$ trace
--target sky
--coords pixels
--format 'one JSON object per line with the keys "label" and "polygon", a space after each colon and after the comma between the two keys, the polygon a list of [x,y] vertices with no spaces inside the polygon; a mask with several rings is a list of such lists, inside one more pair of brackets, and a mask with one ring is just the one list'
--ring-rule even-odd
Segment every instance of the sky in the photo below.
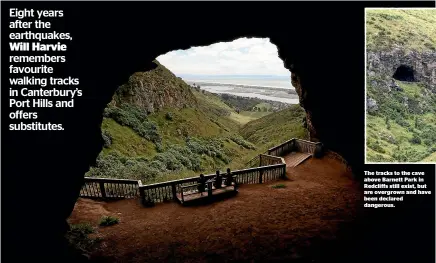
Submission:
{"label": "sky", "polygon": [[285,68],[283,62],[278,56],[278,51],[276,46],[270,42],[269,38],[240,38],[230,42],[223,42],[201,47],[193,47],[189,49],[172,51],[158,57],[157,60],[175,74],[180,76],[185,74],[198,75],[267,75],[290,76],[290,72]]}

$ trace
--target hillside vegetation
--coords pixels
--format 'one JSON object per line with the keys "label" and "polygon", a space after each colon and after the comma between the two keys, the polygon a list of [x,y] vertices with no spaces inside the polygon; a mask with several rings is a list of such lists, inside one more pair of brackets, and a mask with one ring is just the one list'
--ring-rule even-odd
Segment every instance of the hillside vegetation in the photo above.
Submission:
{"label": "hillside vegetation", "polygon": [[367,85],[367,92],[370,97],[377,98],[378,110],[367,115],[367,158],[369,161],[390,162],[416,162],[427,161],[429,156],[436,152],[436,95],[429,92],[418,82],[409,82],[395,81],[399,88],[399,90],[387,93],[371,85]]}
{"label": "hillside vegetation", "polygon": [[367,36],[367,48],[370,50],[377,50],[382,49],[387,50],[396,47],[400,47],[405,50],[413,50],[417,51],[432,50],[436,50],[436,32],[435,28],[436,22],[436,18],[435,11],[428,9],[416,10],[380,9],[378,10],[367,10],[366,16],[367,26],[366,24]]}
{"label": "hillside vegetation", "polygon": [[[193,88],[183,82],[163,66],[159,64],[157,68],[153,71],[145,73],[136,73],[130,83],[122,86],[105,110],[102,126],[102,135],[105,142],[104,148],[98,158],[95,166],[90,169],[87,176],[134,179],[142,180],[146,184],[192,176],[196,176],[200,173],[213,173],[216,169],[225,170],[228,166],[232,169],[244,168],[246,162],[261,152],[273,143],[279,143],[292,137],[300,137],[304,132],[302,125],[303,113],[299,107],[291,107],[285,115],[283,112],[273,113],[265,118],[278,114],[273,123],[270,119],[257,119],[259,127],[261,133],[269,133],[267,124],[275,123],[274,135],[280,136],[270,140],[260,140],[255,136],[245,136],[239,131],[247,121],[231,107],[222,101],[220,96]],[[145,92],[153,98],[158,98],[158,102],[146,99],[135,92]],[[163,85],[166,95],[162,97],[153,93],[161,93],[159,85]]]}
{"label": "hillside vegetation", "polygon": [[248,123],[241,129],[241,133],[244,138],[259,146],[264,150],[281,143],[292,138],[308,139],[308,132],[303,126],[303,120],[305,116],[304,110],[298,105],[293,105],[288,108],[275,113],[270,114],[266,116]]}
{"label": "hillside vegetation", "polygon": [[[371,54],[369,62],[371,74],[367,76],[367,115],[366,119],[367,153],[367,160],[373,162],[434,162],[436,149],[436,88],[431,75],[434,70],[431,65],[436,57],[436,10],[369,10],[367,14],[367,44],[369,49],[380,50],[377,55]],[[400,67],[408,67],[409,72],[404,71],[396,77]],[[391,52],[392,47],[406,52]],[[391,72],[394,67],[398,67],[395,73]]]}

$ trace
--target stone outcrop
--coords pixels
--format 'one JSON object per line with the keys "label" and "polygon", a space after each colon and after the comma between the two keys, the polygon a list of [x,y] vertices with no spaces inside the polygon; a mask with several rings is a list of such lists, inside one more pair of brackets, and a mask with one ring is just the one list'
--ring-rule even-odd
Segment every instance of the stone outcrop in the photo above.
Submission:
{"label": "stone outcrop", "polygon": [[373,113],[377,111],[378,110],[378,106],[376,100],[371,98],[367,97],[367,110],[369,113]]}
{"label": "stone outcrop", "polygon": [[390,51],[369,51],[367,54],[367,72],[368,76],[383,76],[387,78],[393,77],[395,73],[400,66],[406,66],[412,69],[415,80],[420,82],[427,83],[430,87],[435,88],[436,84],[436,51],[428,51],[420,53],[415,51],[406,52],[399,48],[396,48]]}
{"label": "stone outcrop", "polygon": [[185,82],[176,76],[158,62],[154,61],[157,66],[156,68],[147,72],[137,72],[130,77],[127,83],[122,85],[116,92],[111,103],[113,105],[118,106],[122,103],[130,103],[149,113],[155,112],[167,107],[179,109],[181,108],[192,107],[196,105],[196,100],[189,87]]}

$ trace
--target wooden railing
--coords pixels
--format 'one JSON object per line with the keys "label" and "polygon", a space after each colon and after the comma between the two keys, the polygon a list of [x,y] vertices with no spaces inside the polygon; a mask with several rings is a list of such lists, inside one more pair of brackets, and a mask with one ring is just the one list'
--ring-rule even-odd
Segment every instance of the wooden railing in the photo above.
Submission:
{"label": "wooden railing", "polygon": [[274,180],[277,180],[285,177],[286,171],[286,165],[285,163],[279,164],[246,169],[232,172],[236,175],[236,182],[239,184],[255,184],[262,183]]}
{"label": "wooden railing", "polygon": [[[142,185],[142,182],[137,180],[115,179],[103,178],[85,177],[85,183],[80,192],[81,197],[112,199],[121,198],[133,198],[139,195],[144,204],[177,200],[177,193],[181,193],[183,187],[197,183],[198,177],[193,177],[184,179],[146,185]],[[261,154],[249,161],[249,165],[257,166],[245,169],[232,171],[237,184],[256,184],[284,178],[286,174],[286,164],[283,158],[279,157],[294,151],[306,152],[314,155],[318,143],[308,141],[294,138],[283,143],[268,150],[266,154]],[[213,178],[215,174],[205,175],[206,180]]]}
{"label": "wooden railing", "polygon": [[289,153],[294,150],[294,145],[295,139],[291,139],[279,145],[269,149],[267,152],[268,155],[277,156],[283,156]]}
{"label": "wooden railing", "polygon": [[294,146],[296,150],[300,152],[304,152],[312,154],[314,154],[317,146],[318,145],[321,143],[317,142],[313,142],[300,139],[293,139],[295,140],[295,144]]}
{"label": "wooden railing", "polygon": [[321,143],[317,142],[313,142],[305,140],[293,138],[293,139],[287,141],[279,145],[269,149],[268,151],[268,155],[279,156],[283,156],[293,151],[305,152],[307,153],[314,154],[316,147]]}
{"label": "wooden railing", "polygon": [[257,166],[266,166],[270,165],[279,164],[285,163],[284,159],[280,157],[270,155],[262,154],[260,155],[259,156],[259,165]]}
{"label": "wooden railing", "polygon": [[80,193],[80,197],[95,198],[111,199],[126,198],[133,198],[139,196],[139,186],[141,182],[137,180],[118,179],[104,178],[85,177],[85,183],[82,187]]}
{"label": "wooden railing", "polygon": [[[233,175],[237,184],[253,184],[262,183],[283,178],[285,177],[286,171],[286,165],[283,158],[272,156],[266,156],[262,155],[266,163],[267,162],[276,164],[262,166],[258,167],[232,171],[232,175]],[[181,193],[183,187],[189,186],[197,183],[198,177],[189,178],[165,182],[139,186],[139,190],[142,201],[145,204],[151,204],[173,200],[177,200],[177,193]],[[214,178],[215,174],[204,175],[206,180]],[[224,177],[225,173],[221,172]]]}
{"label": "wooden railing", "polygon": [[266,151],[264,153],[257,155],[248,161],[245,165],[246,168],[251,168],[260,166],[260,156],[263,154],[264,155],[269,153]]}

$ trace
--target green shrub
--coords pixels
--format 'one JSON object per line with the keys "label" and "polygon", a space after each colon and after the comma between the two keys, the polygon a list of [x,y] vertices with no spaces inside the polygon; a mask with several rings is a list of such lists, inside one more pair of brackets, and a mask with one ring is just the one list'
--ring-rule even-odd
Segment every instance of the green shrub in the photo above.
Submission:
{"label": "green shrub", "polygon": [[394,152],[393,157],[396,161],[401,162],[416,162],[420,161],[430,154],[428,153],[430,152],[426,151],[418,150],[412,147],[408,146],[404,147],[399,150]]}
{"label": "green shrub", "polygon": [[272,188],[277,189],[282,188],[286,188],[286,185],[282,184],[276,184],[278,185],[273,185]]}
{"label": "green shrub", "polygon": [[108,107],[105,109],[104,116],[113,119],[118,123],[124,126],[127,126],[133,129],[137,134],[146,139],[156,144],[161,142],[161,137],[158,131],[158,126],[154,122],[147,119],[147,114],[138,108],[129,104],[125,103],[118,107]]}
{"label": "green shrub", "polygon": [[115,217],[111,216],[103,216],[100,220],[99,225],[102,226],[109,226],[114,225],[119,223],[119,219]]}
{"label": "green shrub", "polygon": [[92,238],[87,235],[95,233],[95,229],[88,223],[82,223],[80,224],[70,224],[70,229],[65,235],[66,238],[70,244],[74,247],[83,251],[89,252],[102,240],[99,238]]}
{"label": "green shrub", "polygon": [[253,150],[257,148],[251,143],[238,136],[233,135],[230,139],[236,143],[237,144],[247,149],[253,149]]}
{"label": "green shrub", "polygon": [[182,164],[184,166],[190,170],[197,171],[201,170],[199,158],[201,157],[191,151],[188,147],[184,146],[176,145],[174,145],[169,148],[168,153],[174,155]]}
{"label": "green shrub", "polygon": [[412,138],[411,140],[410,138],[410,142],[414,144],[421,144],[421,139],[418,134],[415,133]]}
{"label": "green shrub", "polygon": [[164,151],[164,148],[161,142],[157,142],[159,143],[155,143],[155,147],[156,151],[160,153]]}
{"label": "green shrub", "polygon": [[95,232],[95,230],[90,223],[81,223],[79,224],[71,224],[70,227],[70,232],[74,232],[86,235],[89,234],[91,234]]}
{"label": "green shrub", "polygon": [[387,152],[383,149],[378,140],[374,141],[370,140],[367,142],[367,146],[375,151],[380,152],[378,153],[383,153]]}
{"label": "green shrub", "polygon": [[186,143],[188,147],[193,153],[200,154],[204,154],[211,157],[215,157],[221,160],[226,164],[230,163],[230,159],[223,151],[223,145],[222,141],[215,139],[203,139],[192,137],[188,137]]}
{"label": "green shrub", "polygon": [[165,115],[165,118],[168,120],[172,121],[173,119],[173,114],[171,112],[167,112]]}
{"label": "green shrub", "polygon": [[399,117],[395,119],[396,123],[403,127],[410,127],[410,123],[405,120],[401,117]]}
{"label": "green shrub", "polygon": [[421,138],[426,141],[430,144],[435,144],[436,142],[436,127],[432,125],[426,125],[422,130]]}
{"label": "green shrub", "polygon": [[172,153],[168,152],[163,152],[165,153],[160,153],[155,156],[154,160],[160,161],[163,165],[164,164],[166,170],[174,171],[179,170],[180,170],[184,167],[183,165]]}
{"label": "green shrub", "polygon": [[90,171],[85,175],[92,177],[115,178],[133,179],[142,180],[147,180],[155,178],[162,173],[162,169],[157,169],[151,165],[149,160],[142,157],[138,158],[132,157],[127,157],[123,155],[116,151],[113,151],[108,154],[100,154],[97,158],[96,165],[90,168]]}

